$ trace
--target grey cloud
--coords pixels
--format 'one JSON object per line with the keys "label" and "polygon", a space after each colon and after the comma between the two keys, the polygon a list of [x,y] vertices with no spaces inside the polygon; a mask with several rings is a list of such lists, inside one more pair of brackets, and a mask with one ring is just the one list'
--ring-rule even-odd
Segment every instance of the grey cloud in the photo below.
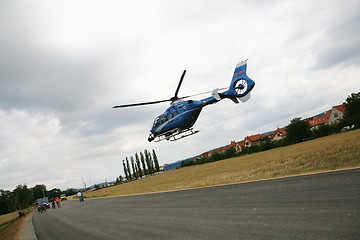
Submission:
{"label": "grey cloud", "polygon": [[[40,107],[54,109],[60,111],[71,111],[88,106],[92,105],[96,96],[97,91],[102,91],[102,87],[101,82],[96,79],[98,76],[95,70],[99,63],[95,62],[53,56],[50,54],[44,54],[40,51],[38,52],[33,50],[31,54],[21,55],[15,58],[10,56],[10,60],[0,66],[0,78],[2,79],[0,83],[0,101],[3,108],[13,108]],[[6,58],[8,56],[4,55],[0,58]],[[3,59],[3,63],[7,60]]]}
{"label": "grey cloud", "polygon": [[360,29],[360,3],[357,1],[351,1],[345,7],[346,11],[341,11],[335,15],[336,18],[323,36],[319,41],[317,59],[317,64],[316,68],[322,69],[344,63],[345,64],[360,64],[360,33],[358,29]]}

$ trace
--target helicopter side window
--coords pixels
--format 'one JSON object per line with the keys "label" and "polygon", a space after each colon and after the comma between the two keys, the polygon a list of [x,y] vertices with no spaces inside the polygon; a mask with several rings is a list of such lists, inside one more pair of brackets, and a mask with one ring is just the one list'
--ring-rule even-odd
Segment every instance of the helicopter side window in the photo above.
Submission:
{"label": "helicopter side window", "polygon": [[169,120],[168,119],[168,118],[166,114],[164,114],[161,118],[161,122],[164,123]]}
{"label": "helicopter side window", "polygon": [[175,113],[174,112],[170,112],[170,119],[172,119],[174,117]]}

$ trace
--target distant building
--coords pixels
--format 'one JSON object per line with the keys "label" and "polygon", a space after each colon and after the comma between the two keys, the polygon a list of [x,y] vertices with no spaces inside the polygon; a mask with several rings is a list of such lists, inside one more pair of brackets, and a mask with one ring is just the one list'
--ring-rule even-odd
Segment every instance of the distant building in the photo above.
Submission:
{"label": "distant building", "polygon": [[232,142],[228,145],[228,148],[233,147],[235,148],[235,151],[239,153],[239,152],[243,152],[242,151],[245,146],[245,140],[243,140],[238,142],[234,141],[230,141]]}
{"label": "distant building", "polygon": [[193,156],[192,158],[184,159],[185,160],[180,160],[176,162],[168,164],[164,164],[164,171],[166,171],[176,169],[181,167],[181,163],[185,161],[192,161],[194,160]]}
{"label": "distant building", "polygon": [[164,171],[164,166],[168,165],[169,164],[165,164],[159,167],[160,172],[161,171]]}
{"label": "distant building", "polygon": [[269,133],[258,134],[250,136],[245,137],[244,141],[245,145],[245,147],[250,147],[250,146],[259,144],[267,140],[274,141],[279,140],[286,136],[286,130],[283,128],[278,128],[274,131],[268,132]]}
{"label": "distant building", "polygon": [[267,134],[258,134],[254,135],[245,137],[244,142],[245,140],[245,147],[251,147],[249,146],[260,144],[261,142],[266,140],[268,136]]}
{"label": "distant building", "polygon": [[317,116],[313,117],[312,119],[308,119],[308,122],[311,128],[312,129],[316,129],[321,126],[327,124],[328,120],[328,117],[325,115],[321,117]]}
{"label": "distant building", "polygon": [[329,124],[337,123],[340,119],[342,119],[346,110],[344,104],[336,106],[335,106],[329,111],[331,111],[329,115],[328,121],[328,125]]}
{"label": "distant building", "polygon": [[271,141],[274,141],[279,140],[285,137],[286,135],[286,130],[283,128],[278,128],[273,132],[268,135],[270,136],[268,136]]}
{"label": "distant building", "polygon": [[323,125],[327,124],[331,124],[336,123],[342,118],[346,110],[344,104],[340,105],[338,105],[331,108],[333,109],[328,110],[323,116],[319,115],[316,116],[308,119],[307,120],[312,130],[316,129]]}

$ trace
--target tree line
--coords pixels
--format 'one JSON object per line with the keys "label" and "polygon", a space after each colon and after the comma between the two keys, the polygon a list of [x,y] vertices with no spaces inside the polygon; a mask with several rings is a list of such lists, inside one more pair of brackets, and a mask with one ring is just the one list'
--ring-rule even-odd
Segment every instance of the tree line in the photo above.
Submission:
{"label": "tree line", "polygon": [[61,191],[59,188],[54,188],[48,191],[45,185],[41,184],[35,186],[30,188],[25,184],[23,185],[19,185],[12,191],[0,189],[0,214],[4,214],[16,211],[16,210],[25,209],[35,204],[35,200],[39,198],[45,197],[52,198],[59,197],[63,192],[67,195],[73,195],[77,192],[73,189],[69,189],[65,191]]}
{"label": "tree line", "polygon": [[269,150],[275,148],[289,145],[313,139],[322,137],[341,132],[344,128],[348,128],[350,127],[355,129],[360,128],[360,92],[358,93],[353,93],[347,97],[345,104],[345,112],[343,118],[336,123],[323,125],[315,129],[311,130],[311,127],[309,123],[306,119],[302,120],[300,117],[292,119],[289,125],[285,127],[287,135],[282,139],[274,141],[267,139],[259,144],[243,148],[241,152],[236,152],[235,147],[228,148],[224,153],[216,152],[209,157],[203,157],[181,162],[181,167],[183,167],[207,163],[240,156],[257,152]]}
{"label": "tree line", "polygon": [[307,120],[303,120],[300,118],[294,118],[287,127],[286,130],[287,135],[286,138],[288,144],[293,144],[308,140],[326,136],[343,131],[345,129],[355,129],[360,128],[360,93],[353,93],[347,97],[345,104],[345,112],[343,117],[339,121],[335,123],[322,125],[317,128],[312,130]]}
{"label": "tree line", "polygon": [[148,151],[149,150],[144,150],[144,152],[140,152],[139,155],[136,151],[135,155],[130,157],[130,163],[128,157],[125,158],[122,162],[124,170],[125,178],[122,176],[116,179],[116,183],[122,183],[128,181],[137,180],[149,175],[152,175],[159,172],[160,168],[157,156],[155,151],[153,148],[152,152]]}

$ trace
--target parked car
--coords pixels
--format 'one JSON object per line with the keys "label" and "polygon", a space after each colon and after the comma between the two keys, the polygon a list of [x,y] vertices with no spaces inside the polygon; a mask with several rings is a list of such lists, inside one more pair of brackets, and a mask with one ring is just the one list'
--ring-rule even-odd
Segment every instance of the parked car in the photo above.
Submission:
{"label": "parked car", "polygon": [[38,208],[44,206],[48,209],[50,208],[50,206],[49,202],[48,197],[43,197],[45,198],[40,198],[36,200],[36,203]]}
{"label": "parked car", "polygon": [[66,194],[61,194],[60,197],[61,201],[66,200],[67,200],[67,198]]}

